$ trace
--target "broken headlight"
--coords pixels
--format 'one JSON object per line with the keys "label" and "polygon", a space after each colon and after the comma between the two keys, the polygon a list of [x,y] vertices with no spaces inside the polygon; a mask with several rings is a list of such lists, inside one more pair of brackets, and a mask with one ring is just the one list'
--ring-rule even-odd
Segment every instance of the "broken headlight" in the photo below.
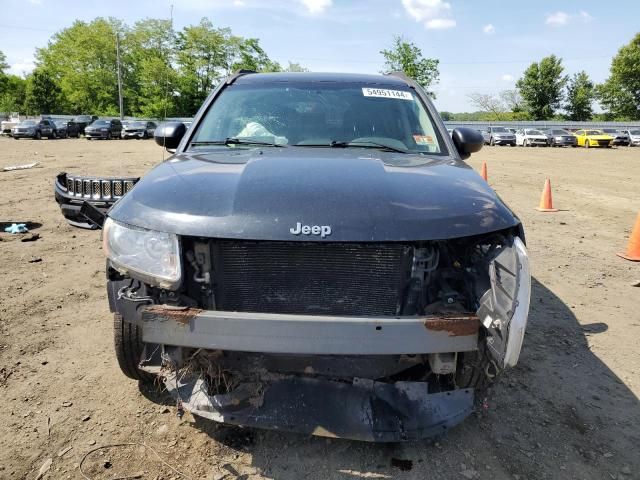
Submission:
{"label": "broken headlight", "polygon": [[120,223],[108,217],[103,225],[103,247],[106,255],[111,262],[114,268],[124,274],[131,274],[136,278],[152,285],[168,289],[177,287],[181,278],[181,268],[179,244],[177,235],[140,228]]}

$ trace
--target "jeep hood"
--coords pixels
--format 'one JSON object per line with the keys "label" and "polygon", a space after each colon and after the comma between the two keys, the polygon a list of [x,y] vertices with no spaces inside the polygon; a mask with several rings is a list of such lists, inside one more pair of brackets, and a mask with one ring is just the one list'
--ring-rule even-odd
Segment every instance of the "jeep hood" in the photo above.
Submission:
{"label": "jeep hood", "polygon": [[440,160],[422,156],[391,153],[365,149],[305,148],[300,147],[251,149],[227,147],[201,153],[181,153],[154,168],[108,212],[112,219],[131,225],[190,236],[263,240],[320,241],[320,235],[293,235],[289,230],[299,224],[313,226],[330,226],[332,234],[323,241],[407,241],[444,239],[485,233],[518,225],[519,221],[481,177],[463,162],[446,157]]}

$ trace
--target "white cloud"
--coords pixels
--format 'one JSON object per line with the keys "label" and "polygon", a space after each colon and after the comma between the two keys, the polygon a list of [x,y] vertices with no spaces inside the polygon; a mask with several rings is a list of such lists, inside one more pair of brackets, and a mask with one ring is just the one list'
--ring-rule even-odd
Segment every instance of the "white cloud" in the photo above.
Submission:
{"label": "white cloud", "polygon": [[579,16],[581,20],[585,23],[590,23],[593,19],[593,17],[587,12],[583,10],[582,9],[579,13]]}
{"label": "white cloud", "polygon": [[456,23],[452,16],[450,3],[439,0],[402,0],[402,4],[409,15],[417,22],[423,22],[426,29],[446,29],[455,27]]}
{"label": "white cloud", "polygon": [[299,0],[307,9],[311,14],[320,14],[332,6],[333,0]]}
{"label": "white cloud", "polygon": [[42,1],[40,0],[29,0],[29,4],[30,3],[34,5],[41,5],[42,3]]}
{"label": "white cloud", "polygon": [[453,19],[439,18],[428,20],[425,24],[426,29],[445,29],[452,28],[456,26],[456,21]]}
{"label": "white cloud", "polygon": [[35,69],[35,64],[32,59],[24,59],[24,58],[19,61],[11,64],[9,70],[8,68],[8,73],[16,75],[21,75],[29,73]]}
{"label": "white cloud", "polygon": [[503,81],[507,82],[511,82],[515,79],[514,78],[512,75],[508,74],[503,74],[501,78]]}
{"label": "white cloud", "polygon": [[488,35],[494,34],[495,32],[495,28],[493,24],[488,24],[483,27],[483,32]]}
{"label": "white cloud", "polygon": [[242,0],[234,0],[233,3],[234,6],[238,7],[242,7],[246,6],[246,3]]}
{"label": "white cloud", "polygon": [[587,12],[582,9],[579,13],[575,14],[570,14],[563,11],[555,12],[547,15],[545,20],[545,24],[558,27],[564,26],[572,22],[577,21],[584,23],[590,23],[594,18]]}

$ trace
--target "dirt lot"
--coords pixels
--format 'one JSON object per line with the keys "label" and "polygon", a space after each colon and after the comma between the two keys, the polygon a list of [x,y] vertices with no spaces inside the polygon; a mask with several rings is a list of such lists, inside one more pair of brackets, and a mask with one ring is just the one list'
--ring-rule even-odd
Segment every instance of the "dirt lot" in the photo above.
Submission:
{"label": "dirt lot", "polygon": [[[127,443],[147,444],[185,476],[162,464],[150,449],[131,444],[90,453],[83,464],[92,479],[104,479],[139,474],[145,479],[261,479],[397,478],[434,479],[640,479],[640,353],[640,289],[631,285],[640,281],[640,266],[614,256],[624,247],[640,205],[640,149],[623,148],[604,150],[487,147],[469,162],[477,170],[484,159],[488,163],[489,181],[525,223],[534,276],[531,314],[523,354],[517,368],[500,378],[491,390],[484,409],[438,441],[396,445],[374,445],[220,426],[197,421],[188,415],[179,421],[171,400],[161,393],[142,389],[119,373],[112,347],[111,319],[105,294],[104,264],[99,232],[74,229],[65,223],[53,198],[53,177],[60,171],[100,174],[143,174],[162,158],[162,151],[150,141],[91,142],[84,140],[30,141],[0,140],[0,167],[39,160],[42,168],[0,173],[0,221],[29,221],[39,223],[37,242],[21,242],[19,236],[0,233],[0,248],[3,272],[0,280],[0,479],[36,478],[43,463],[53,459],[45,479],[82,478],[78,466],[85,453],[99,446]],[[562,212],[547,214],[535,212],[545,177],[552,178],[555,204]]]}

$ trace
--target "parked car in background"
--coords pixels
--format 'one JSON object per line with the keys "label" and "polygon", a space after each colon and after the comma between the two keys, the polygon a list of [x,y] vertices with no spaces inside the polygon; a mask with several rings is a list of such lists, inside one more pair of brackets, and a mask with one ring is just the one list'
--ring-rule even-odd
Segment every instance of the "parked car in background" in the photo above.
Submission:
{"label": "parked car in background", "polygon": [[623,132],[618,130],[614,128],[603,128],[602,131],[607,134],[613,137],[612,145],[621,146],[628,146],[630,142],[629,136]]}
{"label": "parked car in background", "polygon": [[516,146],[516,138],[514,134],[506,128],[501,126],[490,126],[481,132],[484,138],[485,144],[494,145],[507,145]]}
{"label": "parked car in background", "polygon": [[559,129],[544,129],[540,131],[547,136],[550,146],[555,147],[568,146],[577,147],[577,140],[574,134],[564,129]]}
{"label": "parked car in background", "polygon": [[5,135],[11,135],[12,129],[20,123],[20,119],[18,113],[12,113],[5,119],[0,122],[0,134]]}
{"label": "parked car in background", "polygon": [[587,148],[594,147],[611,147],[614,137],[604,133],[602,130],[590,129],[581,129],[574,132],[577,139],[577,143],[579,146],[583,146]]}
{"label": "parked car in background", "polygon": [[93,122],[99,118],[94,115],[78,115],[71,120],[78,125],[79,131],[83,135],[85,132],[85,128]]}
{"label": "parked car in background", "polygon": [[72,137],[79,138],[80,134],[78,124],[72,121],[63,120],[54,121],[56,126],[58,134],[58,138],[67,138]]}
{"label": "parked car in background", "polygon": [[629,136],[629,146],[640,146],[640,129],[630,129],[628,130],[622,130],[622,132]]}
{"label": "parked car in background", "polygon": [[12,137],[16,140],[20,138],[28,138],[39,139],[43,137],[50,139],[56,138],[57,134],[57,128],[52,119],[43,119],[41,120],[25,120],[12,129]]}
{"label": "parked car in background", "polygon": [[153,138],[156,127],[156,123],[149,121],[128,121],[123,123],[123,127],[121,133],[121,137],[124,139],[133,138],[141,139]]}
{"label": "parked car in background", "polygon": [[508,129],[511,133],[515,134],[517,131],[517,129],[513,128],[507,128],[507,131]]}
{"label": "parked car in background", "polygon": [[109,120],[101,119],[99,120],[95,120],[92,124],[85,128],[85,137],[90,140],[93,139],[104,139],[108,140],[113,138],[120,139],[122,128],[122,122],[118,119],[113,119]]}
{"label": "parked car in background", "polygon": [[516,144],[522,146],[526,147],[531,146],[548,146],[550,142],[546,134],[539,130],[535,129],[520,129],[515,133],[516,140]]}

